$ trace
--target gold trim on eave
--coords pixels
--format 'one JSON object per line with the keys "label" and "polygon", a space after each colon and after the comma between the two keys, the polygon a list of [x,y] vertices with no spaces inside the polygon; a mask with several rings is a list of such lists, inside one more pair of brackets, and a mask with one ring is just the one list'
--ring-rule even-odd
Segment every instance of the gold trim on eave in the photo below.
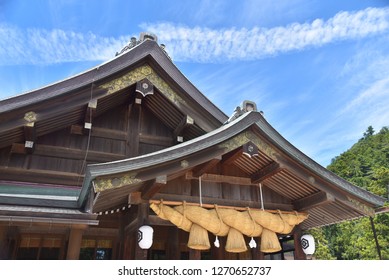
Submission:
{"label": "gold trim on eave", "polygon": [[146,78],[168,99],[175,104],[180,103],[185,105],[185,101],[160,77],[147,63],[127,73],[122,76],[104,84],[98,87],[100,88],[109,90],[106,92],[109,94],[115,93],[125,88],[130,86],[143,79]]}
{"label": "gold trim on eave", "polygon": [[105,179],[106,178],[99,178],[95,179],[93,184],[94,190],[95,192],[99,192],[111,189],[119,188],[124,186],[126,185],[130,185],[142,182],[142,180],[135,177],[138,174],[132,173],[129,174],[126,174],[122,176],[118,177]]}

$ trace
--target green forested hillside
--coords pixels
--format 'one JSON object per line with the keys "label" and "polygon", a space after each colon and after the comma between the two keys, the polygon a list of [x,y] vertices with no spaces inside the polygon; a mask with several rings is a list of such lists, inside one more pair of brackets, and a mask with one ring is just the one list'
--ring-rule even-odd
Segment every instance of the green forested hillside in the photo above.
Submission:
{"label": "green forested hillside", "polygon": [[[333,159],[331,164],[327,168],[347,180],[371,192],[384,197],[388,198],[389,178],[389,130],[387,126],[383,128],[376,134],[371,126],[366,131],[361,139],[347,151]],[[316,259],[378,259],[378,255],[371,225],[370,219],[366,217],[357,220],[349,221],[340,224],[328,226],[321,229],[312,230],[312,234],[316,237],[317,245]],[[389,213],[376,215],[374,222],[381,251],[382,259],[389,259]]]}

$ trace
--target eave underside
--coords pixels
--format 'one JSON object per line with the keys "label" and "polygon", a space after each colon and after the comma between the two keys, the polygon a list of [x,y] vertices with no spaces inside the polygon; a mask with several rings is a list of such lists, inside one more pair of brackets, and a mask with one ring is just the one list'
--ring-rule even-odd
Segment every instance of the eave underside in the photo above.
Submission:
{"label": "eave underside", "polygon": [[[201,151],[183,154],[174,158],[175,150],[169,150],[169,161],[161,162],[153,166],[144,167],[137,169],[136,164],[128,172],[96,176],[93,182],[96,192],[92,212],[101,214],[109,213],[132,204],[146,203],[151,199],[157,199],[193,202],[205,201],[207,203],[241,207],[262,208],[261,201],[259,194],[259,183],[264,191],[264,207],[269,210],[300,211],[308,213],[310,217],[300,225],[304,229],[322,226],[369,215],[374,215],[374,210],[378,205],[347,192],[343,189],[313,172],[308,170],[300,163],[292,160],[277,147],[255,132],[256,129],[247,131],[243,131],[228,139]],[[255,156],[247,156],[247,143],[253,144],[257,152]],[[163,175],[166,182],[162,184],[156,184],[154,180]],[[200,177],[202,180],[202,193],[200,199],[199,186]],[[124,160],[123,163],[117,162],[115,166],[125,165],[132,166]],[[232,130],[233,124],[223,130]],[[196,146],[196,140],[187,146]],[[164,150],[158,153],[162,158]],[[367,191],[360,191],[368,196]],[[211,136],[208,141],[213,141]],[[103,164],[99,169],[103,170]]]}

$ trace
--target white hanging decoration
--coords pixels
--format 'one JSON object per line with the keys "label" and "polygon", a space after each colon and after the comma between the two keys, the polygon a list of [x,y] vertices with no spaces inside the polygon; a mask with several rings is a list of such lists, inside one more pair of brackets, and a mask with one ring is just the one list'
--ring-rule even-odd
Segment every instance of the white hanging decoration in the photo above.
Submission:
{"label": "white hanging decoration", "polygon": [[142,225],[138,230],[138,243],[140,248],[143,249],[148,249],[152,246],[153,242],[153,229],[152,227],[147,225]]}
{"label": "white hanging decoration", "polygon": [[256,248],[257,247],[257,243],[255,241],[253,237],[251,237],[251,239],[249,243],[250,248]]}
{"label": "white hanging decoration", "polygon": [[301,245],[303,250],[306,255],[310,255],[314,254],[315,250],[315,245],[314,238],[312,235],[308,234],[301,236]]}
{"label": "white hanging decoration", "polygon": [[214,246],[217,248],[219,248],[220,247],[220,243],[218,239],[218,237],[217,235],[214,242]]}

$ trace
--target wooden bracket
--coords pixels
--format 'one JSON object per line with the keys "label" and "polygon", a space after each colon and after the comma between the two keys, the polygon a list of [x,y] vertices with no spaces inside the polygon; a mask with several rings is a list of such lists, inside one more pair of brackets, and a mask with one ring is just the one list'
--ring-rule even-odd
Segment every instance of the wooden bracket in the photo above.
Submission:
{"label": "wooden bracket", "polygon": [[242,146],[238,148],[224,155],[223,154],[222,160],[222,164],[225,165],[229,165],[233,163],[242,155],[243,151],[243,147]]}
{"label": "wooden bracket", "polygon": [[298,211],[306,211],[310,209],[324,205],[335,201],[335,199],[331,194],[327,193],[321,191],[321,192],[316,193],[297,200],[293,201],[294,208]]}
{"label": "wooden bracket", "polygon": [[209,170],[211,169],[218,164],[221,160],[221,156],[218,157],[213,159],[209,161],[194,168],[193,168],[192,172],[194,173],[192,175],[195,177],[199,177],[201,176]]}
{"label": "wooden bracket", "polygon": [[36,134],[35,123],[37,120],[37,115],[35,112],[31,111],[26,113],[25,112],[24,120],[27,122],[24,127],[25,145],[24,144],[26,153],[33,153],[33,152],[35,148]]}
{"label": "wooden bracket", "polygon": [[155,179],[147,182],[143,187],[141,198],[144,200],[149,200],[165,186],[166,186],[167,182],[167,176],[165,175],[161,175],[163,176],[159,176]]}
{"label": "wooden bracket", "polygon": [[92,121],[94,117],[96,111],[97,105],[97,99],[94,99],[89,102],[87,107],[86,110],[84,120],[84,129],[86,130],[90,130],[92,127]]}
{"label": "wooden bracket", "polygon": [[261,182],[265,180],[265,179],[274,175],[282,170],[282,169],[278,163],[276,162],[274,162],[270,164],[259,170],[251,176],[252,183],[256,184]]}
{"label": "wooden bracket", "polygon": [[194,124],[194,119],[187,115],[185,115],[183,119],[181,121],[176,128],[173,133],[175,139],[176,137],[177,141],[178,142],[183,142],[183,134],[186,128],[189,126]]}
{"label": "wooden bracket", "polygon": [[36,136],[36,132],[34,122],[30,123],[28,123],[28,124],[24,126],[25,142],[25,149],[27,153],[33,153],[35,148]]}

